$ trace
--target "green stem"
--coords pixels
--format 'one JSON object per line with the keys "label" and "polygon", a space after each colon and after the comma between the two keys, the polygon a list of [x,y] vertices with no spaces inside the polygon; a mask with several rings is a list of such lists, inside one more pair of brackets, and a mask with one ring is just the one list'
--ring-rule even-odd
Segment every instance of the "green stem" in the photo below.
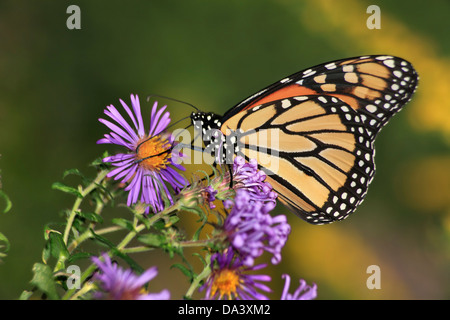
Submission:
{"label": "green stem", "polygon": [[[78,214],[80,206],[85,197],[97,187],[106,176],[109,171],[107,170],[101,170],[98,174],[95,180],[83,190],[79,185],[79,190],[81,194],[81,198],[76,199],[68,218],[63,237],[64,244],[67,246],[70,232],[72,228],[73,223],[77,214]],[[63,255],[60,255],[54,269],[55,271],[62,266],[63,266],[65,261],[67,257]]]}
{"label": "green stem", "polygon": [[[68,248],[68,250],[70,253],[76,248],[84,241],[93,237],[92,231],[89,229],[73,240]],[[113,226],[101,229],[95,231],[96,234],[100,235],[110,233],[117,231],[123,230],[123,228],[119,226]]]}
{"label": "green stem", "polygon": [[201,281],[208,276],[211,272],[210,266],[208,264],[202,271],[202,272],[195,277],[192,282],[185,296],[187,298],[191,298],[191,297],[194,292],[199,286]]}
{"label": "green stem", "polygon": [[122,249],[122,252],[127,254],[132,253],[137,253],[151,251],[155,249],[155,248],[150,247],[146,246],[138,246],[134,247],[126,248]]}
{"label": "green stem", "polygon": [[160,212],[154,215],[148,219],[148,224],[151,226],[158,220],[171,213],[180,209],[181,205],[179,202],[176,202],[175,204],[171,206],[166,208]]}
{"label": "green stem", "polygon": [[215,242],[219,239],[222,239],[219,237],[215,238],[212,238],[203,240],[191,241],[183,241],[179,242],[179,245],[182,247],[204,247],[209,245],[210,244]]}
{"label": "green stem", "polygon": [[140,232],[146,228],[144,224],[143,224],[136,226],[134,230],[129,233],[118,245],[117,248],[119,251],[125,248],[125,246],[129,244],[134,238]]}
{"label": "green stem", "polygon": [[[98,268],[95,264],[91,264],[83,273],[80,278],[80,283],[84,283],[83,287],[78,291],[85,291],[85,287],[89,286],[90,288],[91,284],[85,282],[87,278],[91,276],[93,272]],[[68,290],[62,298],[62,300],[66,300],[73,299],[76,295],[78,298],[78,294],[73,295],[73,294],[77,289],[75,288],[71,288],[73,289]]]}
{"label": "green stem", "polygon": [[[71,229],[75,218],[78,212],[81,203],[86,195],[87,195],[96,188],[97,188],[100,183],[105,177],[109,171],[107,170],[102,170],[104,171],[100,171],[98,175],[94,181],[88,186],[83,190],[80,190],[81,195],[82,197],[81,198],[77,198],[73,206],[70,214],[69,215],[64,233],[63,239],[65,244],[67,245],[70,232]],[[81,189],[81,187],[78,188]]]}

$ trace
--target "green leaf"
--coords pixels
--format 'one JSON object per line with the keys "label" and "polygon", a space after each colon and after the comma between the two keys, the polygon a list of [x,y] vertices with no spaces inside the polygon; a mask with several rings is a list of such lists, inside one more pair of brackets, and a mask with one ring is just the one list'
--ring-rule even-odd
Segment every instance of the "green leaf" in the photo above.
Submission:
{"label": "green leaf", "polygon": [[49,243],[47,241],[42,252],[42,261],[47,264],[51,256],[51,247]]}
{"label": "green leaf", "polygon": [[171,216],[165,216],[154,222],[152,226],[153,227],[158,230],[163,230],[168,228],[177,223],[180,219],[177,215],[173,215]]}
{"label": "green leaf", "polygon": [[4,242],[5,243],[4,245],[0,245],[0,249],[2,247],[6,248],[3,250],[5,253],[9,251],[10,247],[10,243],[6,236],[2,233],[0,231],[0,242]]}
{"label": "green leaf", "polygon": [[99,223],[103,223],[103,217],[100,215],[96,213],[92,212],[88,212],[78,211],[77,214],[79,216],[93,222]]}
{"label": "green leaf", "polygon": [[[2,233],[0,233],[0,261],[1,263],[2,259],[6,257],[8,252],[10,248],[10,243],[6,236]],[[1,244],[1,242],[4,242],[4,244]]]}
{"label": "green leaf", "polygon": [[164,236],[159,234],[148,233],[148,234],[141,235],[137,237],[137,240],[149,246],[154,247],[160,247],[166,242]]}
{"label": "green leaf", "polygon": [[72,254],[68,260],[67,261],[67,265],[72,264],[76,261],[82,259],[87,259],[92,257],[93,255],[93,254],[85,252],[77,252],[79,253]]}
{"label": "green leaf", "polygon": [[153,223],[153,227],[157,230],[161,230],[165,229],[165,221],[164,221],[161,219],[158,220]]}
{"label": "green leaf", "polygon": [[103,166],[108,165],[108,163],[104,163],[103,160],[105,158],[109,156],[109,154],[106,150],[101,157],[95,159],[90,165],[95,167],[99,166]]}
{"label": "green leaf", "polygon": [[127,220],[123,218],[114,218],[113,220],[112,218],[112,223],[113,223],[121,227],[130,231],[132,231],[134,230],[133,223],[128,220]]}
{"label": "green leaf", "polygon": [[103,164],[102,158],[98,158],[94,160],[91,164],[91,166],[99,166]]}
{"label": "green leaf", "polygon": [[177,223],[180,219],[177,215],[172,215],[174,216],[170,216],[169,219],[169,225],[171,226]]}
{"label": "green leaf", "polygon": [[60,262],[59,264],[55,266],[58,269],[64,269],[65,267],[64,263],[61,261],[65,261],[70,255],[67,248],[65,243],[64,243],[62,235],[58,232],[52,232],[48,234],[48,238],[47,246],[48,250],[47,255],[47,259],[48,261],[48,256],[49,254]]}
{"label": "green leaf", "polygon": [[28,291],[24,290],[21,294],[19,298],[19,300],[28,300],[33,294],[33,292],[32,291]]}
{"label": "green leaf", "polygon": [[4,208],[3,213],[7,213],[11,208],[12,207],[12,203],[7,195],[1,190],[0,191],[0,197],[4,199],[6,203],[5,210]]}
{"label": "green leaf", "polygon": [[35,263],[32,270],[33,270],[34,275],[31,281],[31,284],[36,287],[46,295],[50,300],[56,300],[60,298],[57,293],[56,284],[54,280],[53,275],[51,268],[47,265],[40,263]]}
{"label": "green leaf", "polygon": [[208,264],[202,255],[198,253],[194,253],[191,255],[196,256],[200,259],[203,264],[203,265],[205,268]]}
{"label": "green leaf", "polygon": [[203,223],[199,228],[194,234],[192,240],[194,241],[198,241],[200,237],[200,234],[207,222],[207,220],[205,221],[203,221]]}
{"label": "green leaf", "polygon": [[83,178],[84,178],[84,176],[78,169],[74,168],[75,169],[71,169],[64,171],[63,175],[63,179],[64,178],[69,175],[77,175]]}
{"label": "green leaf", "polygon": [[171,226],[177,223],[180,219],[177,215],[175,215],[168,217],[164,217],[160,219],[153,223],[153,227],[158,230],[162,230],[166,229]]}
{"label": "green leaf", "polygon": [[[58,260],[62,257],[66,260],[70,255],[66,246],[64,242],[62,234],[58,231],[50,228],[49,226],[45,226],[44,231],[44,238],[46,239],[46,243],[42,254],[42,258],[45,263],[47,263],[51,256]],[[56,267],[61,269],[65,267],[62,265]]]}
{"label": "green leaf", "polygon": [[115,246],[112,242],[105,238],[95,233],[96,232],[92,229],[90,229],[93,236],[95,240],[99,241],[102,244],[110,248],[112,248],[117,250]]}
{"label": "green leaf", "polygon": [[121,252],[117,249],[115,250],[113,250],[116,256],[120,257],[122,259],[136,272],[140,274],[144,272],[144,269],[137,263],[131,258],[127,255]]}
{"label": "green leaf", "polygon": [[139,221],[145,225],[146,229],[149,229],[151,227],[148,217],[144,216],[146,215],[139,214],[135,214],[135,216]]}
{"label": "green leaf", "polygon": [[63,192],[75,195],[80,198],[84,198],[83,197],[80,192],[76,189],[72,187],[67,186],[59,182],[56,182],[52,184],[52,189],[63,191]]}
{"label": "green leaf", "polygon": [[49,241],[51,245],[51,248],[52,256],[58,259],[61,256],[68,258],[70,255],[64,242],[63,237],[60,233],[55,232],[51,232],[49,235]]}
{"label": "green leaf", "polygon": [[105,238],[95,233],[94,230],[90,229],[92,234],[97,241],[98,241],[109,248],[113,254],[121,258],[135,271],[139,273],[141,273],[144,271],[143,268],[127,255],[121,252],[112,242]]}
{"label": "green leaf", "polygon": [[183,210],[187,212],[189,212],[197,215],[201,217],[205,215],[204,214],[203,210],[199,207],[189,207],[183,206],[182,209]]}
{"label": "green leaf", "polygon": [[180,270],[185,276],[189,277],[189,279],[193,279],[195,274],[189,269],[183,265],[181,264],[175,264],[170,267],[171,269],[176,268]]}

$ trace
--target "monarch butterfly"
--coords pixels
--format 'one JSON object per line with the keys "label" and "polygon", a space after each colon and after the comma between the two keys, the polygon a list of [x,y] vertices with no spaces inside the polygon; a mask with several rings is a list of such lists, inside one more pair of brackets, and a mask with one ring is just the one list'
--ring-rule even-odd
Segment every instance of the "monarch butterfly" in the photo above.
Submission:
{"label": "monarch butterfly", "polygon": [[322,64],[286,77],[245,99],[221,116],[211,113],[193,112],[190,118],[195,128],[203,131],[204,150],[218,154],[215,162],[222,162],[239,154],[247,160],[255,156],[261,169],[267,173],[267,180],[278,194],[278,199],[302,219],[313,224],[324,224],[344,219],[353,212],[364,199],[375,172],[374,153],[374,141],[379,131],[411,98],[417,86],[418,76],[412,65],[401,58],[385,55],[371,55],[339,60]]}

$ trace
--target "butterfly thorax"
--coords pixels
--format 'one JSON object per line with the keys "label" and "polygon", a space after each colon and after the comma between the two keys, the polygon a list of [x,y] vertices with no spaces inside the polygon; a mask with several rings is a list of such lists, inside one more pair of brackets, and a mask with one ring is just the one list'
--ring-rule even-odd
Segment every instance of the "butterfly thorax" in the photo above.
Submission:
{"label": "butterfly thorax", "polygon": [[193,125],[195,130],[200,130],[205,134],[207,130],[211,130],[218,129],[220,130],[221,124],[221,116],[218,115],[210,112],[206,113],[207,112],[193,112],[191,115],[191,121]]}
{"label": "butterfly thorax", "polygon": [[191,119],[194,129],[194,135],[196,140],[200,135],[205,147],[203,151],[214,157],[216,163],[232,163],[234,154],[238,152],[239,149],[236,142],[239,130],[236,132],[228,130],[226,137],[221,131],[222,121],[222,116],[209,112],[208,113],[202,112],[193,112],[191,115]]}

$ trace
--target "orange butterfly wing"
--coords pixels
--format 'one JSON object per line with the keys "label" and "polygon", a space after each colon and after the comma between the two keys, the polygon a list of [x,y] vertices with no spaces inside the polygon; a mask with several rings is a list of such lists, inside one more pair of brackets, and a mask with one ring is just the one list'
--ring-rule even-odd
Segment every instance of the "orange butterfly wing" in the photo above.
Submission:
{"label": "orange butterfly wing", "polygon": [[411,64],[400,58],[389,56],[365,56],[326,63],[287,77],[244,100],[226,113],[221,122],[221,132],[226,135],[234,133],[240,145],[238,153],[247,159],[256,158],[262,170],[268,173],[268,180],[279,194],[279,199],[301,218],[313,224],[323,224],[346,218],[363,200],[375,172],[374,153],[374,141],[379,130],[409,101],[417,86],[418,76]]}

